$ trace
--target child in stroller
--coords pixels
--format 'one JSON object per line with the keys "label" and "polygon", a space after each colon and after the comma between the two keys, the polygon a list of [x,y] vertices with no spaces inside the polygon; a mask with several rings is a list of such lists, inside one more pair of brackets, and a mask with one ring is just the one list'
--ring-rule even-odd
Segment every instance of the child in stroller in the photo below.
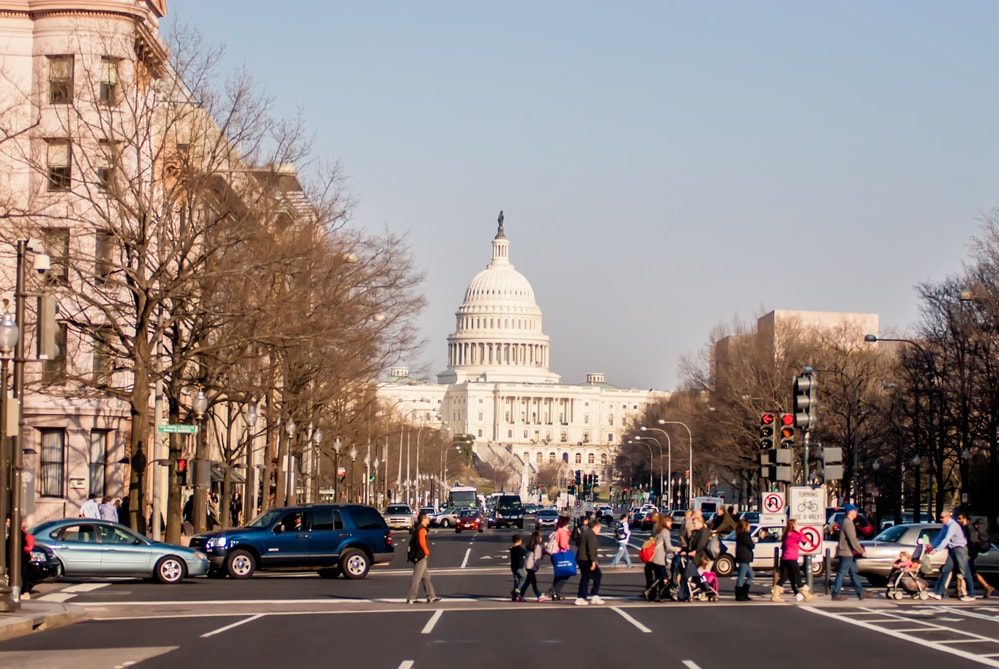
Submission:
{"label": "child in stroller", "polygon": [[919,561],[922,554],[923,547],[920,543],[911,555],[908,551],[901,551],[898,559],[894,562],[889,576],[885,594],[886,598],[899,600],[904,598],[907,594],[911,597],[925,600],[929,598],[928,584],[919,575]]}
{"label": "child in stroller", "polygon": [[718,584],[717,575],[709,569],[709,562],[707,558],[702,558],[690,580],[690,586],[691,600],[708,601],[718,601]]}

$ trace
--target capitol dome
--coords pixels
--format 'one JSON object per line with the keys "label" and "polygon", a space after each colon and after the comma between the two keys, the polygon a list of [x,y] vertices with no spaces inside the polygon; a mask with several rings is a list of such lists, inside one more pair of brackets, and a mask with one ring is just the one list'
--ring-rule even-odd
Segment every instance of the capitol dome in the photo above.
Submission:
{"label": "capitol dome", "polygon": [[440,383],[457,383],[472,381],[557,383],[559,377],[549,371],[549,338],[542,332],[542,312],[536,303],[533,289],[528,280],[514,268],[509,259],[509,241],[505,235],[502,212],[497,233],[492,242],[492,258],[487,267],[473,278],[465,292],[464,300],[456,313],[456,331],[448,337],[448,369],[437,376]]}

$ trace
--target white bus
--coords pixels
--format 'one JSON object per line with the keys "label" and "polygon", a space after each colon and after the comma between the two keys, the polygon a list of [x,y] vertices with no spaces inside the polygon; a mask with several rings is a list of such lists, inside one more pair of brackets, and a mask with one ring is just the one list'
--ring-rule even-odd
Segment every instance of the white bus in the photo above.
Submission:
{"label": "white bus", "polygon": [[462,508],[478,508],[479,504],[476,488],[471,486],[456,486],[449,489],[447,505],[448,510],[452,510]]}

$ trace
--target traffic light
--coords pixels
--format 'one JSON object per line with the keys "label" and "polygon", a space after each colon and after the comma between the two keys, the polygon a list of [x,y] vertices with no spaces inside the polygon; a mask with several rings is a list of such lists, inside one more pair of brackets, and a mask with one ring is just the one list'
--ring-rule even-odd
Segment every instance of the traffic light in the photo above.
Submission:
{"label": "traffic light", "polygon": [[582,484],[582,480],[581,471],[579,470],[575,470],[575,483],[578,487]]}
{"label": "traffic light", "polygon": [[775,476],[774,463],[774,454],[772,450],[766,449],[759,452],[759,476],[762,480],[769,481],[774,480]]}
{"label": "traffic light", "polygon": [[793,447],[795,433],[794,422],[794,416],[791,414],[782,414],[781,419],[780,446],[783,448],[788,448]]}
{"label": "traffic light", "polygon": [[774,429],[775,417],[773,413],[768,412],[761,415],[760,440],[760,448],[765,450],[774,448]]}
{"label": "traffic light", "polygon": [[821,475],[824,481],[842,480],[844,473],[844,469],[842,461],[842,449],[838,447],[823,447],[822,452]]}
{"label": "traffic light", "polygon": [[188,460],[184,458],[178,458],[177,463],[176,472],[179,486],[187,486],[188,470]]}
{"label": "traffic light", "polygon": [[598,479],[598,474],[593,474],[592,477],[592,485],[593,487],[597,487],[599,478]]}
{"label": "traffic light", "polygon": [[817,381],[810,372],[796,377],[794,384],[794,425],[805,430],[810,430],[815,428],[817,415]]}

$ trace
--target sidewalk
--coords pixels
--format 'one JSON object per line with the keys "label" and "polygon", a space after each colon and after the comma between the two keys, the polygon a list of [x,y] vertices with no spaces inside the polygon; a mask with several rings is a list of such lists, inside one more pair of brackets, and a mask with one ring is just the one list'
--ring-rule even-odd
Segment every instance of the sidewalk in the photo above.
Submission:
{"label": "sidewalk", "polygon": [[29,600],[22,603],[18,611],[11,613],[0,613],[0,641],[17,636],[70,624],[86,619],[88,615],[85,609],[80,606],[66,603],[33,601]]}

